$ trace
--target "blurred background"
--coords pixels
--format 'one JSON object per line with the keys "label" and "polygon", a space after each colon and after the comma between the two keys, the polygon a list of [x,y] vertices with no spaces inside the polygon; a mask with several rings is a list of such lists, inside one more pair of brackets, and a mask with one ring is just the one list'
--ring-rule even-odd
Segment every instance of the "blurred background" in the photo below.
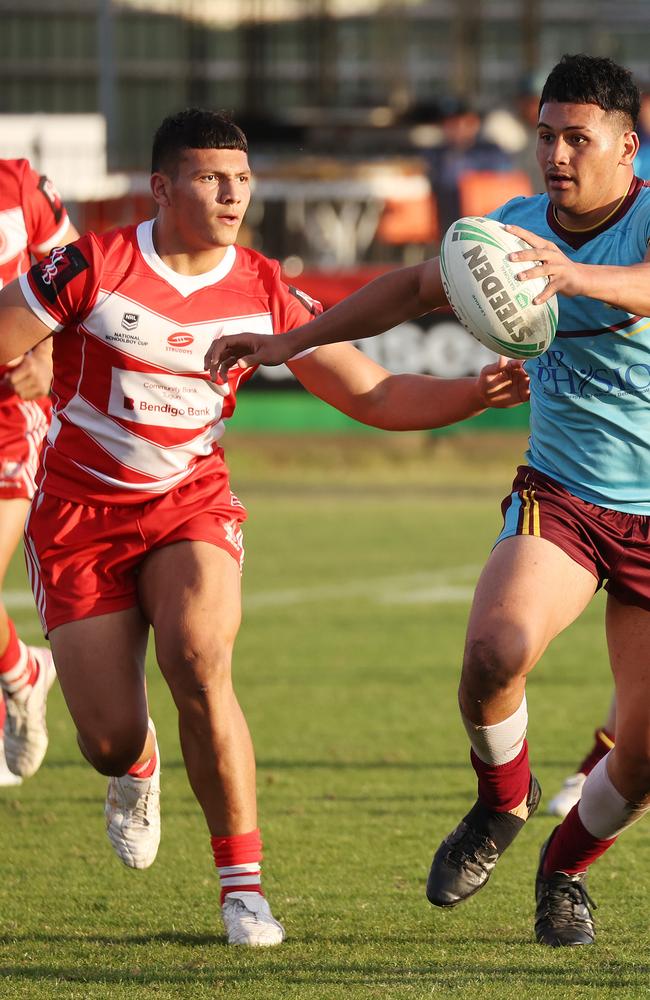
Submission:
{"label": "blurred background", "polygon": [[[98,231],[150,217],[149,162],[152,134],[164,115],[193,104],[229,110],[248,133],[256,187],[241,241],[281,260],[287,278],[328,306],[388,267],[419,261],[435,252],[446,227],[459,215],[484,214],[511,197],[540,190],[534,151],[538,95],[546,74],[565,51],[608,55],[630,67],[644,88],[650,39],[648,0],[345,0],[0,0],[0,157],[26,156],[58,186],[79,229]],[[476,372],[491,356],[447,315],[439,312],[361,346],[389,368],[455,376]],[[288,394],[264,429],[345,428],[346,420],[314,402],[310,410]],[[261,371],[252,384],[260,389],[291,385],[286,369]],[[485,421],[526,423],[522,412],[486,415]],[[640,173],[649,150],[642,118]],[[236,420],[259,424],[253,405]]]}

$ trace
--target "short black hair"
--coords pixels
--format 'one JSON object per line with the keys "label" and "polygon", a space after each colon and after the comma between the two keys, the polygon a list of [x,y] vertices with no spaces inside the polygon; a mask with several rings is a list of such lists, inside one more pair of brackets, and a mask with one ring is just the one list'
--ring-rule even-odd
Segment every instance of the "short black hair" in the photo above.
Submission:
{"label": "short black hair", "polygon": [[639,90],[630,71],[607,58],[578,54],[565,54],[549,75],[542,90],[539,105],[540,110],[545,103],[556,102],[579,104],[593,104],[608,112],[617,113],[626,119],[626,128],[634,128],[638,119],[640,104]]}
{"label": "short black hair", "polygon": [[248,153],[248,143],[244,132],[234,122],[227,112],[192,107],[167,117],[161,123],[154,136],[152,151],[152,173],[162,171],[173,177],[176,173],[184,150],[191,149],[235,149]]}

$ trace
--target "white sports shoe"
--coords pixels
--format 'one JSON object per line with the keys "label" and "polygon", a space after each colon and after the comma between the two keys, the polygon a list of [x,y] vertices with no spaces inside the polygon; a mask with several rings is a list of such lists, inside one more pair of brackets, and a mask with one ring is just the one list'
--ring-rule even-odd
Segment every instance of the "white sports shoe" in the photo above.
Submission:
{"label": "white sports shoe", "polygon": [[0,787],[5,787],[14,786],[22,784],[22,778],[12,773],[7,766],[4,750],[4,741],[0,735]]}
{"label": "white sports shoe", "polygon": [[221,909],[223,922],[226,930],[228,944],[254,947],[268,947],[280,944],[285,938],[284,928],[273,916],[267,901],[259,892],[232,892],[226,896]]}
{"label": "white sports shoe", "polygon": [[46,647],[28,647],[28,651],[40,666],[38,676],[27,698],[22,701],[4,692],[6,715],[4,726],[4,746],[7,765],[13,774],[23,777],[30,777],[37,771],[44,758],[48,744],[48,735],[46,723],[46,705],[48,693],[56,677],[56,673],[51,652]]}
{"label": "white sports shoe", "polygon": [[575,804],[580,800],[582,789],[587,776],[582,773],[577,773],[567,777],[561,789],[549,802],[547,808],[547,813],[562,818],[564,818]]}
{"label": "white sports shoe", "polygon": [[154,862],[159,846],[161,833],[160,812],[160,752],[156,741],[156,766],[152,778],[138,778],[127,774],[119,777],[110,777],[105,804],[105,818],[108,838],[121,861],[130,868],[146,869]]}

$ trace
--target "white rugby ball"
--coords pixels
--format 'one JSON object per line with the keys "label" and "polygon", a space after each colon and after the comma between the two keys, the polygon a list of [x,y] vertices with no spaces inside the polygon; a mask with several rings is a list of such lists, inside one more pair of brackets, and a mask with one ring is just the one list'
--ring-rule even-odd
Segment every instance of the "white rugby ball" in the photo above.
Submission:
{"label": "white rugby ball", "polygon": [[519,281],[515,276],[521,271],[534,266],[534,262],[511,262],[506,258],[509,253],[531,248],[529,244],[505,230],[501,223],[483,217],[464,217],[455,222],[445,234],[440,251],[441,276],[446,295],[458,320],[478,341],[498,354],[519,359],[536,357],[546,351],[554,338],[558,322],[558,303],[555,295],[543,304],[535,305],[532,300],[540,294],[548,282],[546,277]]}

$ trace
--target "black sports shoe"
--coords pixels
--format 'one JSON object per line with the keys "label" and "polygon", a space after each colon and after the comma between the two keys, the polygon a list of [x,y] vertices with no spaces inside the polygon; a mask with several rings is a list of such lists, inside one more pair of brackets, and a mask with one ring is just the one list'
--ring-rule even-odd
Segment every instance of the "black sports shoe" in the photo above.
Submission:
{"label": "black sports shoe", "polygon": [[596,905],[589,895],[586,888],[586,874],[568,875],[559,871],[554,872],[547,877],[543,875],[544,858],[555,829],[541,849],[539,866],[536,879],[536,910],[535,933],[538,942],[553,947],[576,946],[594,943],[595,931],[591,908],[596,909]]}
{"label": "black sports shoe", "polygon": [[[478,800],[456,828],[442,843],[434,856],[427,884],[427,898],[434,906],[451,907],[477,892],[487,881],[500,856],[513,841],[526,821],[512,814],[492,811]],[[531,774],[527,804],[529,818],[534,814],[541,797],[541,788],[536,778]]]}

